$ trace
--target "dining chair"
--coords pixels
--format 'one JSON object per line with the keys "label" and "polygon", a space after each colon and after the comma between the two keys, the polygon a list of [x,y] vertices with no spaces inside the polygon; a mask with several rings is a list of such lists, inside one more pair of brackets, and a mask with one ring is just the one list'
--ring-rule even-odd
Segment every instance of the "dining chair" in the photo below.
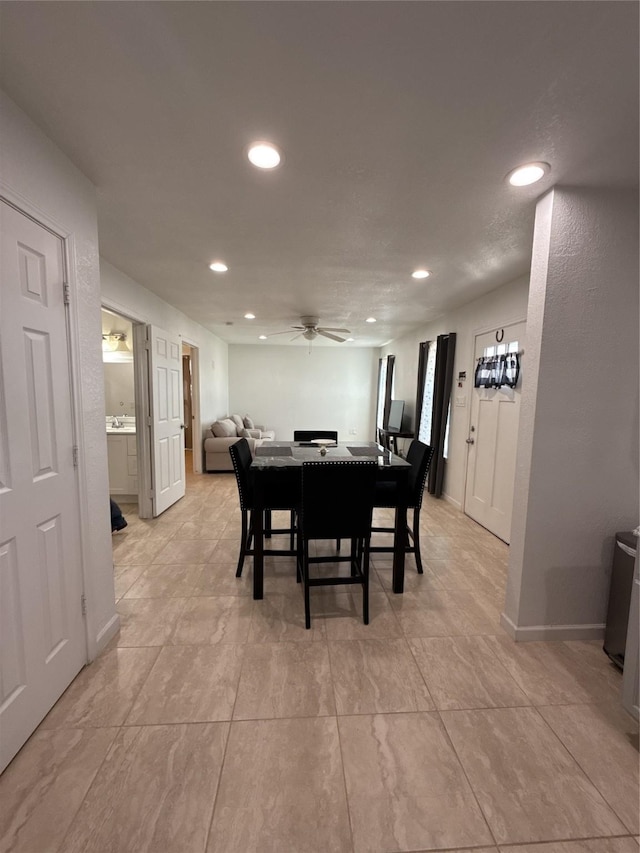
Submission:
{"label": "dining chair", "polygon": [[310,442],[316,439],[324,439],[331,440],[337,443],[338,441],[338,432],[329,430],[294,430],[293,438],[294,442]]}
{"label": "dining chair", "polygon": [[[304,584],[305,626],[308,630],[311,626],[310,605],[310,587],[360,583],[363,591],[363,624],[369,623],[369,549],[375,488],[378,466],[374,460],[336,461],[307,461],[302,464],[301,502],[298,517],[298,578]],[[318,540],[338,540],[343,538],[351,541],[350,555],[310,555],[310,542]],[[311,577],[310,568],[318,563],[350,563],[351,575]]]}
{"label": "dining chair", "polygon": [[[413,517],[412,526],[407,523],[407,538],[406,553],[414,554],[418,573],[423,574],[423,569],[420,550],[419,523],[424,489],[434,449],[414,438],[411,443],[406,459],[411,466],[406,485],[391,481],[379,480],[375,487],[374,508],[394,508],[401,502],[400,498],[405,497],[407,509],[413,509]],[[370,553],[386,553],[393,552],[393,546],[382,546],[370,545]],[[394,533],[394,527],[382,527],[372,526],[372,533]],[[406,490],[402,495],[400,489]]]}
{"label": "dining chair", "polygon": [[[241,514],[241,527],[240,550],[236,573],[236,577],[241,577],[245,558],[253,555],[254,551],[251,547],[253,536],[253,513],[256,509],[255,490],[250,471],[252,459],[249,443],[243,437],[228,448],[231,456],[238,489]],[[265,535],[269,536],[273,533],[285,533],[290,535],[290,551],[270,550],[270,553],[277,555],[290,555],[294,553],[295,517],[294,506],[279,506],[286,501],[280,499],[278,493],[272,494],[267,507],[263,507],[265,514],[268,518],[268,524],[265,524]],[[290,511],[290,527],[275,529],[271,527],[270,512],[275,509],[286,509]],[[290,496],[286,502],[290,504]]]}

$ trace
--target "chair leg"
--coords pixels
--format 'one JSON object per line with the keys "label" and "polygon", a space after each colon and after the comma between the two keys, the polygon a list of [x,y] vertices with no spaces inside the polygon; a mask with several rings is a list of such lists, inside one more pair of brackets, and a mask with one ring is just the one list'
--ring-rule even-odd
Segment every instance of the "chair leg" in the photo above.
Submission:
{"label": "chair leg", "polygon": [[361,555],[362,563],[361,568],[363,576],[363,621],[365,625],[369,625],[369,546],[368,542],[365,542],[363,552]]}
{"label": "chair leg", "polygon": [[297,583],[301,583],[303,579],[303,560],[302,537],[300,532],[298,529],[297,534],[296,557],[296,579]]}
{"label": "chair leg", "polygon": [[272,538],[272,514],[270,509],[265,510],[264,531],[264,536],[269,539]]}
{"label": "chair leg", "polygon": [[310,603],[309,569],[308,552],[308,542],[306,539],[303,546],[303,576],[304,588],[305,610],[305,628],[309,630],[311,626]]}
{"label": "chair leg", "polygon": [[418,574],[423,574],[423,568],[421,559],[419,531],[420,509],[415,506],[413,516],[413,528],[412,535],[414,547],[414,554]]}
{"label": "chair leg", "polygon": [[290,550],[293,551],[294,549],[295,521],[295,511],[291,509],[290,516]]}
{"label": "chair leg", "polygon": [[247,512],[243,510],[241,513],[241,528],[240,547],[240,551],[236,574],[237,578],[241,577],[242,573],[246,550],[251,546],[247,544],[248,533],[247,526]]}

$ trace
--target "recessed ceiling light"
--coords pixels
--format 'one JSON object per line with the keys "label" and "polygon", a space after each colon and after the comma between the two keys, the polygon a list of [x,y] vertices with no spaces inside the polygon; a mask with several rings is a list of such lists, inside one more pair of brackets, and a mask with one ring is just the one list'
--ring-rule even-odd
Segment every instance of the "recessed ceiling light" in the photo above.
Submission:
{"label": "recessed ceiling light", "polygon": [[506,178],[510,184],[517,187],[530,185],[538,181],[550,171],[550,165],[544,162],[534,162],[515,168]]}
{"label": "recessed ceiling light", "polygon": [[267,336],[265,335],[260,335],[259,338],[261,340],[266,340],[267,338]]}
{"label": "recessed ceiling light", "polygon": [[428,278],[431,274],[429,270],[423,269],[417,269],[411,274],[414,279],[423,279]]}
{"label": "recessed ceiling light", "polygon": [[215,272],[224,272],[228,271],[227,265],[220,261],[213,261],[209,266],[210,269]]}
{"label": "recessed ceiling light", "polygon": [[270,143],[264,142],[255,142],[249,148],[247,154],[248,158],[253,165],[262,169],[272,169],[278,166],[281,161],[281,156],[277,148]]}
{"label": "recessed ceiling light", "polygon": [[249,312],[244,315],[244,318],[248,320],[252,320],[255,319],[255,315],[254,314]]}
{"label": "recessed ceiling light", "polygon": [[374,323],[376,322],[376,318],[372,317],[370,317],[366,319],[367,324],[368,323]]}
{"label": "recessed ceiling light", "polygon": [[353,342],[355,339],[351,337],[346,339],[346,342]]}

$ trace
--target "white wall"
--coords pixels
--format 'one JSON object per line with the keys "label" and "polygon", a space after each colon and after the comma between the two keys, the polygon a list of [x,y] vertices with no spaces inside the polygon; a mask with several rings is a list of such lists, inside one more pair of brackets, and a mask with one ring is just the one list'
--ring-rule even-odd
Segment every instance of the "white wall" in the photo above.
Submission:
{"label": "white wall", "polygon": [[255,422],[275,430],[277,440],[292,440],[294,429],[337,429],[341,440],[369,441],[374,439],[375,403],[379,350],[371,348],[352,348],[342,344],[331,347],[313,347],[310,354],[307,347],[229,345],[229,412],[219,411],[218,416],[230,413],[249,414]]}
{"label": "white wall", "polygon": [[633,529],[639,522],[638,347],[638,200],[636,192],[557,188],[538,201],[536,216],[527,335],[527,380],[523,384],[511,549],[504,622],[513,635],[526,639],[601,636],[606,609],[615,531]]}
{"label": "white wall", "polygon": [[0,125],[2,132],[2,157],[0,168],[2,191],[18,206],[69,238],[72,251],[70,275],[72,340],[76,364],[76,406],[82,417],[82,428],[79,435],[79,474],[81,494],[82,548],[88,613],[87,618],[89,657],[93,656],[118,628],[114,597],[111,537],[108,503],[109,490],[106,457],[103,366],[101,352],[101,323],[97,220],[95,189],[62,153],[4,93],[0,92]]}
{"label": "white wall", "polygon": [[101,291],[104,304],[123,315],[139,322],[150,323],[179,336],[187,343],[198,348],[200,373],[199,382],[201,425],[203,435],[199,441],[194,437],[195,446],[201,449],[204,433],[220,414],[224,414],[228,408],[228,345],[212,333],[201,326],[105,261],[100,259]]}
{"label": "white wall", "polygon": [[[528,277],[524,277],[499,288],[423,326],[416,332],[395,341],[383,349],[383,353],[396,355],[395,370],[394,398],[406,400],[405,414],[411,417],[411,428],[415,427],[415,408],[418,362],[419,343],[428,340],[435,340],[439,334],[455,332],[457,336],[454,366],[454,383],[453,396],[465,395],[467,407],[457,407],[452,405],[449,440],[449,455],[446,466],[444,485],[444,496],[460,508],[463,504],[466,473],[467,448],[466,441],[469,425],[471,392],[475,367],[474,353],[475,335],[479,332],[502,326],[514,321],[525,319],[527,311]],[[459,371],[466,371],[467,377],[461,390],[455,387]],[[527,369],[525,361],[523,371]]]}

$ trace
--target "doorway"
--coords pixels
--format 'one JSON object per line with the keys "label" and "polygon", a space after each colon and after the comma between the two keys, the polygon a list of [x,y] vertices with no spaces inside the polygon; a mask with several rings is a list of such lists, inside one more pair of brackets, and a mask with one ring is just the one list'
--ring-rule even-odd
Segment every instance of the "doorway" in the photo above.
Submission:
{"label": "doorway", "polygon": [[193,423],[194,419],[193,402],[193,385],[192,368],[191,347],[187,344],[183,342],[182,347],[182,369],[183,395],[184,435],[185,471],[188,473],[192,473],[194,469],[194,434]]}
{"label": "doorway", "polygon": [[[510,539],[522,378],[521,373],[514,387],[472,387],[469,434],[467,440],[468,449],[464,512],[509,545]],[[522,353],[525,341],[526,323],[522,321],[475,335],[474,370],[479,360],[514,353]]]}
{"label": "doorway", "polygon": [[185,430],[185,469],[187,473],[202,473],[203,469],[202,456],[202,443],[201,426],[199,414],[199,349],[194,343],[182,340],[183,388],[183,407]]}
{"label": "doorway", "polygon": [[105,397],[105,424],[107,439],[109,486],[110,497],[119,505],[125,516],[139,513],[139,492],[137,434],[140,419],[137,409],[135,374],[135,360],[133,340],[133,323],[127,318],[113,311],[103,308],[101,313],[102,323],[102,344]]}

